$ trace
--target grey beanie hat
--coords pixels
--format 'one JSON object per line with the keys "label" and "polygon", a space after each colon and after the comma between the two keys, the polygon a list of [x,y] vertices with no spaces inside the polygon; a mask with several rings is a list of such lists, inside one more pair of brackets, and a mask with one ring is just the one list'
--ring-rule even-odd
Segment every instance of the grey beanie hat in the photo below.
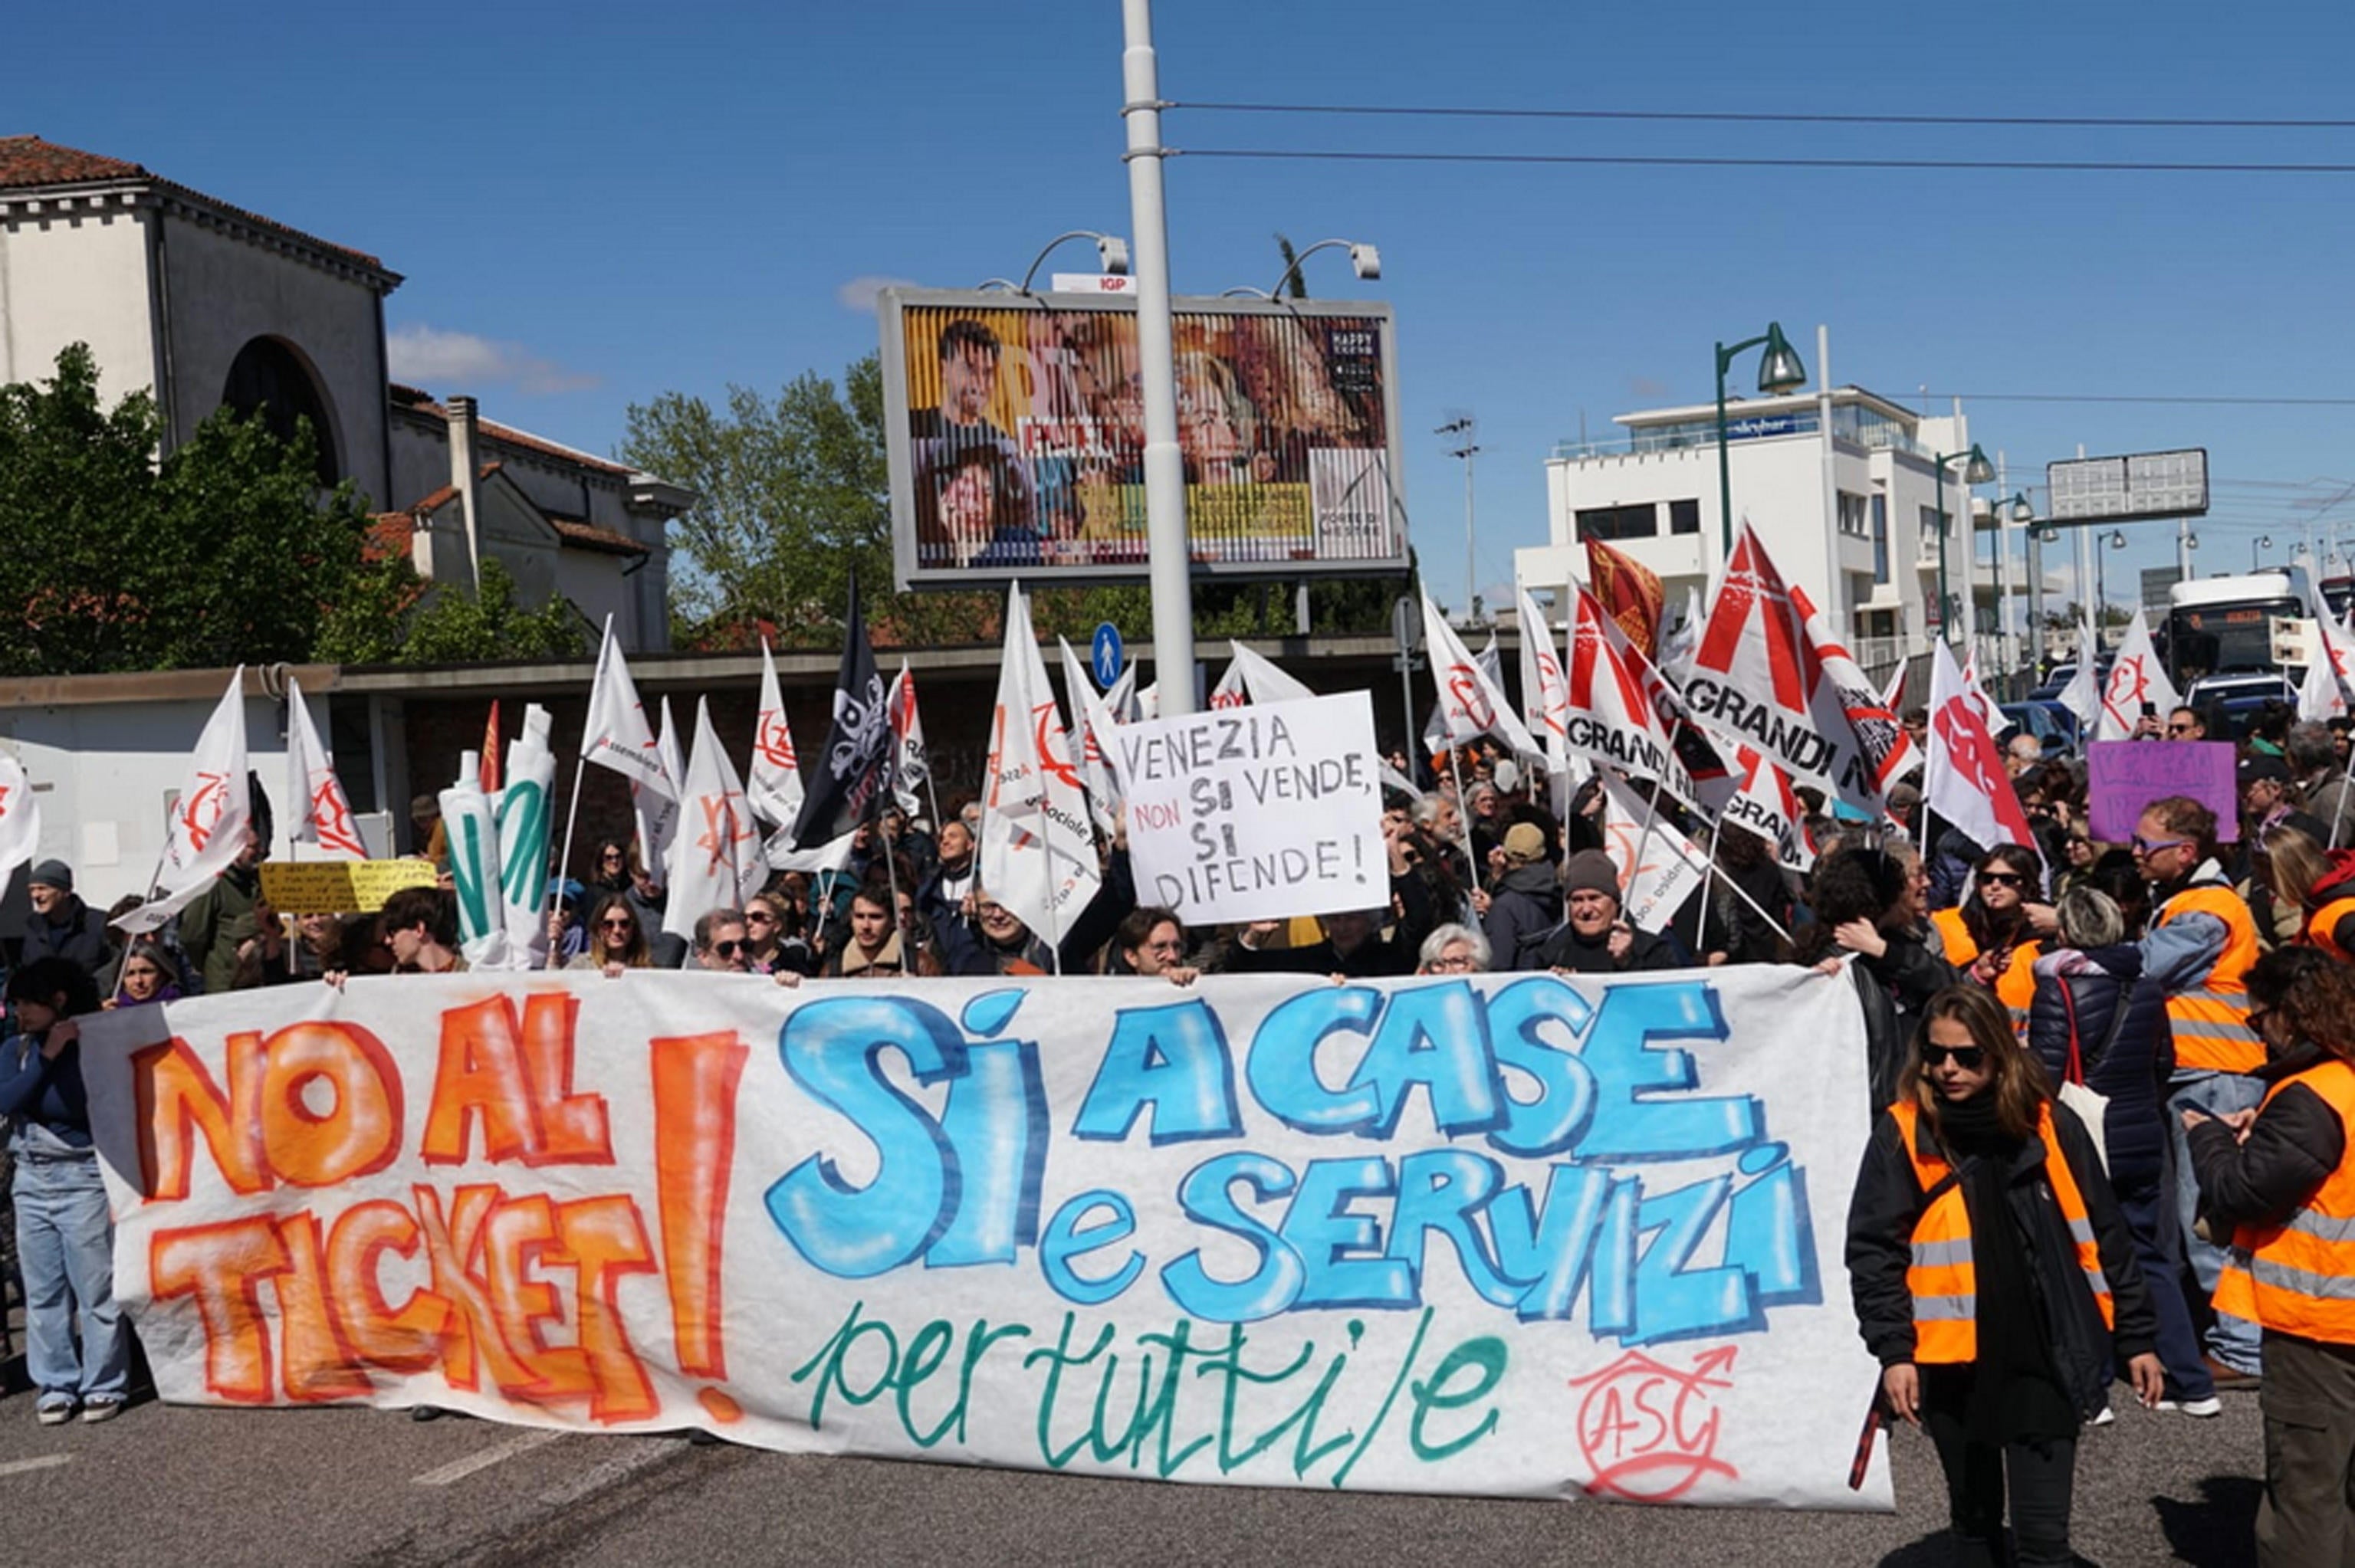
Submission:
{"label": "grey beanie hat", "polygon": [[1580,851],[1565,859],[1561,874],[1561,884],[1565,895],[1579,891],[1590,891],[1606,894],[1615,901],[1622,897],[1616,869],[1609,856],[1600,849]]}
{"label": "grey beanie hat", "polygon": [[32,867],[27,878],[28,885],[48,885],[69,894],[74,890],[73,874],[70,867],[60,859],[52,858],[38,863]]}

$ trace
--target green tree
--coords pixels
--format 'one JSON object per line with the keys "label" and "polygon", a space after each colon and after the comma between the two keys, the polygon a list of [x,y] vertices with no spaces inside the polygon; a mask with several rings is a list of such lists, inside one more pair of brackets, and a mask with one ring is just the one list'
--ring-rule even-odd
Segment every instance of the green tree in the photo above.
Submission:
{"label": "green tree", "polygon": [[406,556],[393,555],[373,564],[356,577],[353,590],[331,619],[321,638],[316,658],[343,663],[432,664],[579,657],[591,646],[592,630],[575,605],[559,594],[534,609],[518,603],[512,574],[495,556],[482,558],[477,590],[472,594],[447,585],[434,587],[421,580]]}
{"label": "green tree", "polygon": [[63,674],[307,659],[324,621],[359,567],[368,518],[356,491],[347,484],[321,497],[307,425],[289,443],[277,440],[260,422],[218,411],[181,447],[156,461],[163,429],[151,396],[136,391],[109,408],[101,405],[96,363],[85,344],[62,350],[51,380],[0,387],[0,674]]}
{"label": "green tree", "polygon": [[[867,616],[879,641],[921,642],[983,641],[999,635],[1001,593],[894,593],[880,363],[871,354],[847,368],[841,386],[812,373],[794,380],[773,402],[749,388],[730,387],[724,412],[677,392],[630,408],[620,459],[694,490],[698,505],[677,521],[672,543],[684,559],[674,567],[674,641],[678,646],[735,647],[750,642],[755,621],[773,622],[785,645],[830,648],[838,636],[849,574],[856,568]],[[1032,619],[1041,636],[1083,640],[1099,621],[1111,620],[1138,641],[1150,635],[1150,594],[1140,584],[1041,590],[1035,595]],[[1290,633],[1295,624],[1289,585],[1197,579],[1193,597],[1197,633],[1205,638]],[[1391,607],[1409,578],[1319,582],[1311,588],[1311,628],[1319,632],[1378,632],[1390,626]]]}

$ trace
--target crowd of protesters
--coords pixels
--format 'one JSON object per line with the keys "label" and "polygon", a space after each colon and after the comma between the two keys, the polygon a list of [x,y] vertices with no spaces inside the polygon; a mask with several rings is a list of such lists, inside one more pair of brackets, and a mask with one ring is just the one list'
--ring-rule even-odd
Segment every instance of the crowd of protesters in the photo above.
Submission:
{"label": "crowd of protesters", "polygon": [[[1103,842],[1101,890],[1050,940],[979,879],[980,806],[954,800],[935,823],[891,809],[859,832],[837,870],[782,873],[741,906],[693,911],[690,938],[665,933],[666,891],[631,842],[606,839],[550,891],[550,964],[625,979],[642,969],[769,975],[783,984],[952,976],[1130,975],[1190,985],[1200,974],[1283,972],[1355,979],[1525,970],[1593,976],[1735,964],[1798,964],[1844,975],[1862,1011],[1874,1125],[1846,1241],[1859,1325],[1884,1373],[1885,1411],[1929,1430],[1948,1478],[1956,1538],[1970,1561],[2067,1562],[2069,1482],[2081,1425],[2105,1422],[2116,1376],[2156,1409],[2212,1418],[2227,1393],[2263,1387],[2268,1437],[2259,1550],[2269,1563],[2355,1562],[2355,875],[2345,727],[2295,723],[2266,712],[2239,745],[2240,821],[2182,796],[2149,803],[2123,843],[2094,838],[2083,760],[2041,758],[2033,736],[2009,737],[2004,755],[2035,842],[1982,845],[1924,813],[1918,787],[1900,784],[1881,821],[1857,819],[1803,789],[1812,863],[1735,824],[1710,830],[1660,795],[1658,825],[1689,835],[1713,861],[1712,875],[1654,931],[1628,922],[1593,780],[1550,811],[1547,779],[1487,743],[1420,762],[1395,752],[1383,823],[1389,895],[1368,908],[1205,930],[1139,900],[1121,834]],[[252,851],[170,928],[124,947],[54,860],[32,868],[34,921],[6,989],[17,1038],[0,1073],[0,1109],[13,1117],[18,1234],[40,1419],[104,1419],[121,1406],[125,1374],[73,1044],[79,1013],[202,992],[359,974],[451,972],[464,964],[447,888],[409,888],[373,914],[282,920],[261,897]],[[2222,735],[2189,707],[2147,724],[2151,745]],[[2104,1107],[2089,1128],[2061,1093],[2073,1084]],[[432,853],[431,800],[419,801],[417,826]]]}

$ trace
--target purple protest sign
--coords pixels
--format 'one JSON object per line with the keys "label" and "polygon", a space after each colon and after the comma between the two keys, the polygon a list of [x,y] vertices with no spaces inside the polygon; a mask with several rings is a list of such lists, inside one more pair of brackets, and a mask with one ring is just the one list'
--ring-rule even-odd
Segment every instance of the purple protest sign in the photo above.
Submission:
{"label": "purple protest sign", "polygon": [[2130,840],[2140,813],[2153,800],[2179,794],[2197,800],[2216,813],[2219,840],[2232,842],[2239,838],[2235,747],[2222,742],[2138,741],[2094,742],[2088,749],[2091,835],[2101,842],[2124,843]]}

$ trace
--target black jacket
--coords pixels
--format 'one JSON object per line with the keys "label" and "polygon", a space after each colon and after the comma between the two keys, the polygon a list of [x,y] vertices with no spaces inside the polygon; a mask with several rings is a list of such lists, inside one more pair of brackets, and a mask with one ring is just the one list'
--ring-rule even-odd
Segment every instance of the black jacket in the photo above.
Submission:
{"label": "black jacket", "polygon": [[1657,935],[1634,929],[1630,946],[1623,958],[1614,960],[1609,955],[1608,941],[1586,942],[1565,920],[1548,936],[1540,950],[1538,968],[1562,969],[1578,973],[1613,973],[1683,968],[1674,946]]}
{"label": "black jacket", "polygon": [[[2114,1186],[2132,1191],[2150,1187],[2161,1181],[2169,1137],[2164,1088],[2173,1069],[2173,1049],[2163,990],[2155,979],[2142,975],[2142,954],[2137,945],[2124,944],[2078,954],[2065,951],[2041,958],[2029,1022],[2029,1044],[2041,1059],[2056,1089],[2065,1079],[2073,1004],[2086,1087],[2109,1098],[2103,1131],[2109,1174]],[[2053,971],[2077,959],[2087,960],[2079,972],[2063,975]]]}
{"label": "black jacket", "polygon": [[[2201,1212],[2219,1243],[2227,1240],[2232,1225],[2275,1223],[2299,1206],[2346,1158],[2345,1130],[2340,1119],[2322,1097],[2302,1084],[2291,1084],[2263,1105],[2245,1141],[2237,1141],[2230,1127],[2211,1118],[2189,1131],[2190,1154],[2200,1189]],[[2255,1075],[2271,1083],[2309,1068],[2324,1059],[2313,1047],[2307,1047],[2285,1060],[2270,1064]]]}
{"label": "black jacket", "polygon": [[1882,932],[1887,948],[1878,959],[1858,954],[1851,974],[1865,1015],[1870,1105],[1875,1111],[1895,1101],[1897,1083],[1908,1055],[1918,1016],[1933,994],[1958,982],[1955,969],[1930,950],[1922,938],[1910,930]]}
{"label": "black jacket", "polygon": [[36,912],[29,916],[22,944],[22,962],[27,964],[45,957],[59,957],[70,960],[85,971],[102,992],[111,988],[111,976],[117,959],[105,936],[107,929],[104,914],[90,907],[77,895],[69,894],[59,913],[64,917],[54,925]]}
{"label": "black jacket", "polygon": [[[2084,1413],[2104,1402],[2117,1363],[2155,1349],[2157,1320],[2150,1292],[2136,1259],[2133,1239],[2084,1127],[2066,1107],[2054,1104],[2052,1113],[2060,1150],[2084,1200],[2114,1304],[2115,1329],[2105,1334],[2061,1213],[2042,1171],[2046,1150],[2031,1135],[2012,1164],[2008,1190],[2009,1215],[2027,1245],[2035,1292],[2063,1389]],[[1878,1117],[1862,1161],[1849,1210],[1846,1250],[1854,1308],[1866,1347],[1883,1366],[1913,1361],[1916,1346],[1912,1298],[1906,1285],[1913,1231],[1927,1203],[1893,1115],[1884,1109]],[[1917,1149],[1936,1150],[1927,1116],[1917,1121]],[[1970,1217],[1975,1234],[1989,1221],[1975,1211]]]}
{"label": "black jacket", "polygon": [[1492,891],[1490,907],[1485,918],[1485,933],[1491,948],[1490,969],[1497,971],[1538,969],[1538,949],[1546,935],[1561,920],[1562,901],[1554,868],[1543,862],[1513,867],[1500,878]]}

